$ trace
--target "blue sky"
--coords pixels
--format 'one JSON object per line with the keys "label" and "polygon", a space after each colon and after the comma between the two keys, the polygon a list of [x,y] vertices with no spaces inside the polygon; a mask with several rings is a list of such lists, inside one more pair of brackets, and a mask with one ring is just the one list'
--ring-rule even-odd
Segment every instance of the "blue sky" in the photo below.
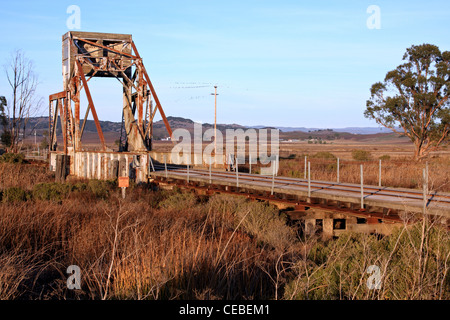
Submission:
{"label": "blue sky", "polygon": [[[450,1],[237,1],[9,1],[1,0],[0,13],[2,24],[1,32],[0,64],[4,65],[13,49],[23,49],[26,55],[33,60],[40,80],[39,93],[46,101],[49,94],[62,91],[61,58],[61,36],[68,31],[66,21],[70,15],[66,11],[69,5],[78,5],[81,11],[81,31],[123,33],[132,34],[167,116],[179,116],[210,123],[214,122],[214,85],[218,85],[218,122],[258,125],[335,128],[351,126],[377,126],[375,122],[364,118],[363,114],[371,85],[383,79],[386,73],[399,65],[406,48],[414,44],[431,43],[437,45],[442,51],[450,49],[449,27]],[[103,120],[120,121],[122,100],[120,83],[114,79],[92,79],[90,85],[99,118]],[[379,5],[381,29],[369,29],[365,22],[372,15],[365,10],[371,5]],[[0,95],[10,96],[3,68],[0,73]],[[43,115],[48,113],[45,105]]]}

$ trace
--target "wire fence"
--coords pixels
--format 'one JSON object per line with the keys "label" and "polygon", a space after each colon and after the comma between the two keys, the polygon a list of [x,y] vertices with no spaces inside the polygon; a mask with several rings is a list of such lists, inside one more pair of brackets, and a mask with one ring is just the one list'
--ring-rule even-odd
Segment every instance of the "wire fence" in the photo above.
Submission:
{"label": "wire fence", "polygon": [[[422,170],[426,169],[428,173],[430,190],[445,192],[450,192],[450,159],[444,159],[420,162],[412,160],[398,159],[354,160],[335,158],[322,158],[311,156],[300,156],[281,152],[276,165],[276,175],[304,179],[308,179],[308,164],[310,172],[310,179],[340,183],[349,183],[360,184],[362,167],[365,184],[381,187],[392,187],[422,189]],[[272,174],[272,164],[262,165],[258,159],[253,159],[250,165],[250,157],[239,160],[239,171],[257,174]],[[47,161],[48,157],[48,149],[41,150],[39,147],[22,149],[26,159],[34,160]],[[224,156],[224,164],[229,164],[228,157]],[[195,164],[195,154],[189,164]],[[203,162],[203,166],[208,167],[208,162]],[[160,158],[161,163],[165,162]]]}
{"label": "wire fence", "polygon": [[47,148],[45,149],[41,149],[38,147],[36,148],[30,148],[22,149],[22,152],[20,153],[23,153],[26,159],[43,161],[47,161],[49,152]]}
{"label": "wire fence", "polygon": [[359,183],[361,174],[360,171],[361,165],[363,169],[365,183],[371,185],[382,187],[422,188],[422,170],[426,169],[429,174],[430,187],[437,191],[450,192],[450,164],[448,160],[424,162],[399,160],[346,160],[340,158],[330,159],[317,158],[305,156],[301,158],[280,157],[279,171],[278,175],[307,179],[308,163],[309,163],[311,174],[311,179],[316,180],[330,181],[338,183]]}

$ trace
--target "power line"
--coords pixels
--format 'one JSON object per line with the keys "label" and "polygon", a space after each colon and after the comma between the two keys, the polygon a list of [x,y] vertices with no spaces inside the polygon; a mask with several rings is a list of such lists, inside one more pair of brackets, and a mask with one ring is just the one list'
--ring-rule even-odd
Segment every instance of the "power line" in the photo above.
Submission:
{"label": "power line", "polygon": [[178,89],[189,89],[198,88],[202,88],[211,87],[208,85],[204,85],[200,86],[183,86],[171,87],[169,88]]}

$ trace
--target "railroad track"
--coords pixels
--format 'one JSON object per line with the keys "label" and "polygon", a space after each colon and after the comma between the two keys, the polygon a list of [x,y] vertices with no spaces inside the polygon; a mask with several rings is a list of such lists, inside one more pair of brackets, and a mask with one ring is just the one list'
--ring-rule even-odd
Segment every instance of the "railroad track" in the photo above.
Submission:
{"label": "railroad track", "polygon": [[[235,172],[223,172],[211,171],[211,175],[211,179],[221,179],[225,181],[235,181],[238,179],[240,183],[267,183],[269,186],[273,184],[277,187],[282,186],[288,188],[299,188],[307,190],[308,186],[308,180],[296,178],[283,177],[275,176],[276,177],[244,173],[239,172],[237,178]],[[382,187],[363,185],[363,197],[376,195],[386,197],[423,201],[423,192],[419,190]],[[361,194],[361,186],[356,184],[331,182],[311,180],[310,183],[311,192],[316,192],[321,190],[347,192],[345,193],[355,194],[355,197]],[[438,203],[448,205],[450,213],[450,194],[446,193],[433,192],[428,193],[427,203]],[[173,175],[178,175],[187,179],[188,171],[186,167],[176,167],[168,165],[167,170],[168,174]],[[201,177],[208,181],[210,174],[208,170],[189,169],[189,173],[190,177]],[[154,166],[155,171],[165,171],[165,165],[158,164]]]}

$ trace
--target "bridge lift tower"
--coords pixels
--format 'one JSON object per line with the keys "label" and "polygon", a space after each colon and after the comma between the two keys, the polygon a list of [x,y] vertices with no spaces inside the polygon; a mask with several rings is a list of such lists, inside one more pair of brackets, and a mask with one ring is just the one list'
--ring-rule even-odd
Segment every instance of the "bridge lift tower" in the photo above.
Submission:
{"label": "bridge lift tower", "polygon": [[[122,84],[123,92],[122,123],[119,151],[124,152],[144,153],[152,150],[152,131],[154,115],[159,111],[168,133],[172,138],[172,132],[160,102],[131,35],[127,34],[121,34],[86,32],[70,31],[62,36],[62,61],[63,91],[49,96],[49,145],[50,153],[57,152],[57,126],[59,117],[61,125],[63,144],[58,153],[75,157],[78,152],[86,151],[82,146],[81,142],[87,119],[90,112],[94,120],[100,143],[101,152],[111,152],[107,148],[97,112],[89,86],[89,81],[95,77],[104,77],[115,78]],[[89,104],[82,109],[81,98],[83,90]],[[80,115],[84,110],[84,117],[81,124]],[[76,171],[71,160],[71,169]]]}

